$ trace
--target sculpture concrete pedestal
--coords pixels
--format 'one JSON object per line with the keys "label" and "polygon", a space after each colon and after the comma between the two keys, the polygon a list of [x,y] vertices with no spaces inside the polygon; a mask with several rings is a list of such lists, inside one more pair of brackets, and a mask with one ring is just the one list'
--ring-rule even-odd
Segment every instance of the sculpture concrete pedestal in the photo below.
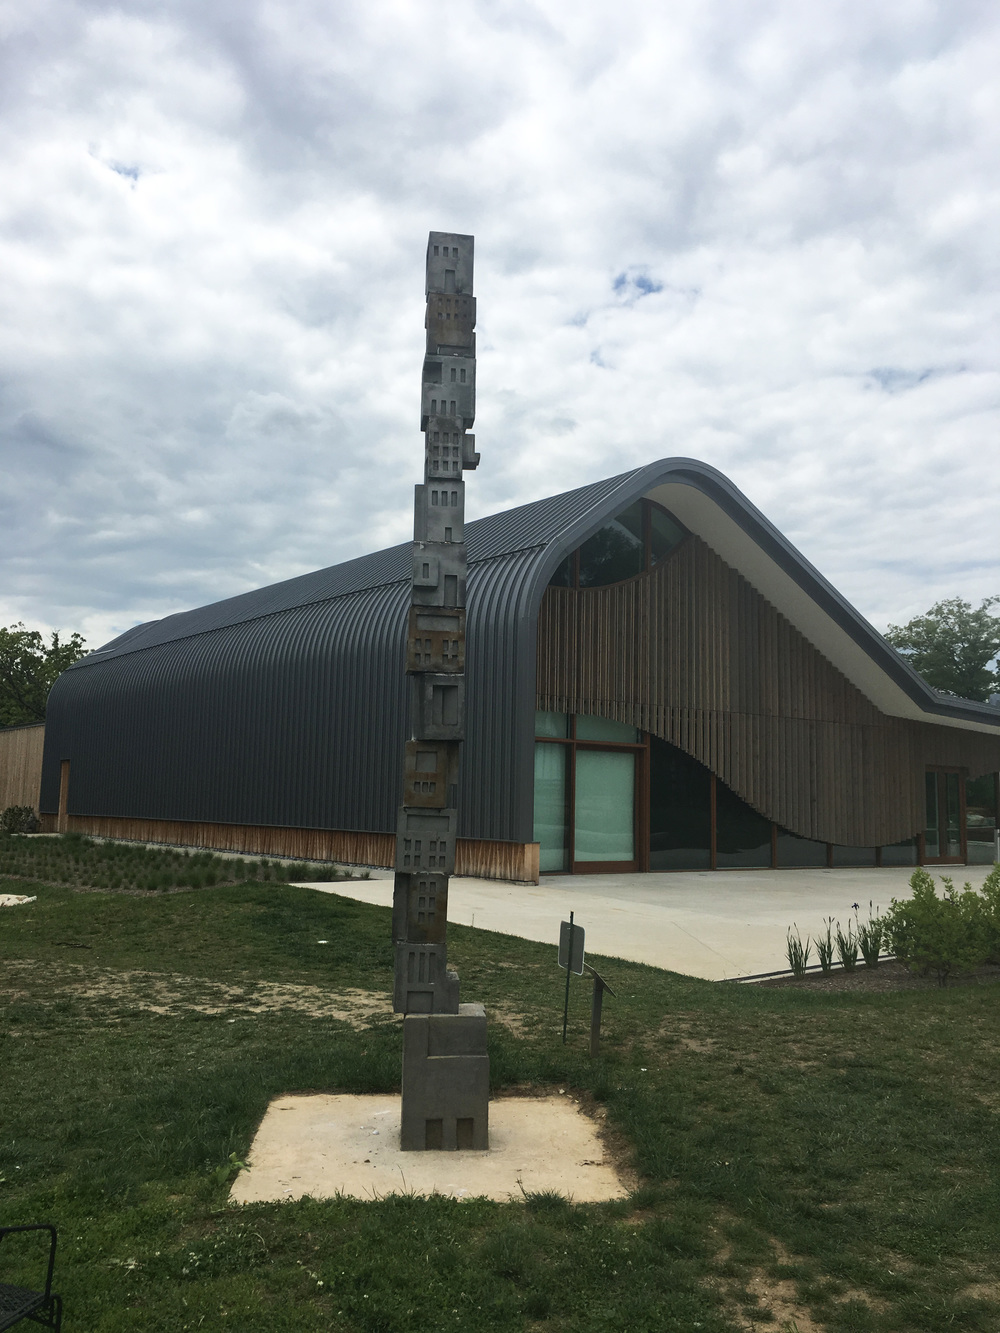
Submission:
{"label": "sculpture concrete pedestal", "polygon": [[489,1147],[488,1126],[489,1062],[486,1047],[487,1031],[485,1009],[481,1004],[461,1004],[457,1014],[408,1014],[404,1020],[401,1144],[402,1150],[485,1150]]}

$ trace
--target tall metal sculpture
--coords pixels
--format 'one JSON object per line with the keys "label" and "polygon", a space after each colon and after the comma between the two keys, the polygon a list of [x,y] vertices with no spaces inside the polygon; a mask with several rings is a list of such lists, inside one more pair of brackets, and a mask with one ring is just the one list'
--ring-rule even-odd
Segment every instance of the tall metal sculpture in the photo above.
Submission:
{"label": "tall metal sculpture", "polygon": [[459,979],[447,966],[447,906],[449,877],[454,873],[460,752],[465,730],[465,613],[467,564],[464,537],[464,470],[478,466],[474,436],[467,433],[475,418],[475,299],[473,295],[474,237],[433,231],[429,236],[426,266],[426,353],[423,366],[421,428],[425,437],[424,482],[415,488],[413,567],[405,665],[410,683],[410,738],[405,745],[402,804],[398,818],[392,927],[395,950],[394,1009],[405,1014],[401,1145],[404,1150],[479,1148],[488,1147],[488,1065],[484,1006],[459,1003]]}

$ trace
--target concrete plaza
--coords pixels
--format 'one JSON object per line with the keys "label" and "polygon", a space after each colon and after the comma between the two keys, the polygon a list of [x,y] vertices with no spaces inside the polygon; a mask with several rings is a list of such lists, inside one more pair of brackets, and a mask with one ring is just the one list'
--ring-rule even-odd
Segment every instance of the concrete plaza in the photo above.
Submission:
{"label": "concrete plaza", "polygon": [[[451,880],[448,915],[452,922],[556,945],[560,922],[574,910],[576,921],[585,927],[587,952],[626,959],[710,980],[724,980],[787,968],[786,932],[794,923],[804,938],[819,931],[828,916],[846,925],[858,903],[864,920],[872,903],[874,911],[887,908],[892,898],[908,898],[911,868],[827,869],[545,876],[539,886],[457,876]],[[375,870],[368,879],[305,886],[388,907],[392,901],[392,872]],[[990,868],[986,866],[929,868],[932,875],[950,874],[959,886],[967,881],[979,888]]]}

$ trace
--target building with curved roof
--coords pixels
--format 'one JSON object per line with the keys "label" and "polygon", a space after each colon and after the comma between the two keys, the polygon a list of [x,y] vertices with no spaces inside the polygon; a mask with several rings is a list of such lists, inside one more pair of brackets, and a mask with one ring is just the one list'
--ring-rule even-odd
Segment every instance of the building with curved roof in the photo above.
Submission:
{"label": "building with curved roof", "polygon": [[[929,687],[721,473],[695,460],[674,457],[468,524],[467,738],[461,770],[458,871],[529,880],[547,870],[686,869],[773,865],[942,863],[992,859],[1000,763],[1000,709],[947,696]],[[50,825],[113,836],[390,866],[407,703],[403,664],[412,557],[409,543],[132,629],[64,672],[49,698],[40,806]]]}

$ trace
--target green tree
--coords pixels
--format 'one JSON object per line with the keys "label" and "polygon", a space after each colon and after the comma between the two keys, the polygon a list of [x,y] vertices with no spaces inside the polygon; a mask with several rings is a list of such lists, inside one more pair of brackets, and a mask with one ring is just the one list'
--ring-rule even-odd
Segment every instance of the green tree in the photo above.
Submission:
{"label": "green tree", "polygon": [[990,668],[1000,650],[1000,617],[991,613],[991,608],[1000,602],[1000,596],[983,599],[978,610],[961,598],[947,599],[932,606],[928,612],[915,618],[903,626],[889,626],[884,636],[934,688],[970,700],[986,701],[992,691],[1000,689],[1000,671]]}
{"label": "green tree", "polygon": [[27,630],[21,622],[7,627],[0,627],[0,727],[44,721],[47,696],[56,678],[86,652],[85,642],[81,635],[75,632],[62,641],[57,631],[53,632],[48,644],[40,632]]}

